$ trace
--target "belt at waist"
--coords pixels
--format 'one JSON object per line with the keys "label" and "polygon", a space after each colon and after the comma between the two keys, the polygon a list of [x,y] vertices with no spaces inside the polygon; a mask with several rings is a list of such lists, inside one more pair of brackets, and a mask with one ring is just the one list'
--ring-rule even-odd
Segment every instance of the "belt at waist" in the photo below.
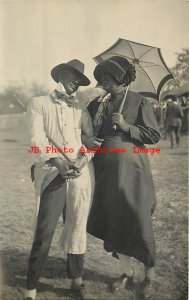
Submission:
{"label": "belt at waist", "polygon": [[115,133],[117,134],[113,135],[100,136],[100,138],[104,139],[104,141],[112,140],[116,140],[116,139],[120,140],[124,142],[128,142],[133,144],[137,146],[143,146],[143,143],[132,140],[130,136],[129,136],[125,133]]}
{"label": "belt at waist", "polygon": [[125,141],[131,141],[131,138],[129,137],[124,133],[116,133],[115,135],[111,135],[101,136],[99,137],[105,140],[110,139],[118,139],[116,138],[120,139],[123,139]]}

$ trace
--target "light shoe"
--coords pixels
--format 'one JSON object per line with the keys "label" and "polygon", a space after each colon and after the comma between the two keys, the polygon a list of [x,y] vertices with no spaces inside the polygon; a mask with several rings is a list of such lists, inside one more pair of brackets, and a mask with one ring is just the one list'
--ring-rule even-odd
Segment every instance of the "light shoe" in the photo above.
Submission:
{"label": "light shoe", "polygon": [[134,282],[133,276],[130,276],[132,277],[125,275],[127,274],[123,274],[119,277],[121,278],[116,279],[116,280],[112,285],[111,290],[112,288],[112,292],[115,292],[126,289],[126,288],[131,289],[133,288]]}
{"label": "light shoe", "polygon": [[25,296],[24,300],[35,300],[36,298],[36,289],[31,290],[27,290],[26,288],[25,292]]}

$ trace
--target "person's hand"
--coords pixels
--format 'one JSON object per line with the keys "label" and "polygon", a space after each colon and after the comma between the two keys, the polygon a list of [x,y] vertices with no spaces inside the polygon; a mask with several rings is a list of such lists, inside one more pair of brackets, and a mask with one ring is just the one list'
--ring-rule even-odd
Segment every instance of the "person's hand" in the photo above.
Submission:
{"label": "person's hand", "polygon": [[62,177],[64,177],[62,176],[66,173],[65,172],[69,170],[68,162],[65,160],[59,157],[54,157],[56,158],[51,158],[49,161],[50,163],[58,169]]}
{"label": "person's hand", "polygon": [[82,134],[82,141],[85,146],[89,148],[98,147],[100,147],[102,143],[104,140],[95,136],[90,137],[84,134]]}
{"label": "person's hand", "polygon": [[62,175],[63,180],[64,179],[73,179],[78,178],[81,174],[82,173],[78,171],[73,169],[71,169],[67,171]]}
{"label": "person's hand", "polygon": [[50,163],[57,168],[59,172],[62,177],[62,178],[67,179],[72,179],[76,178],[81,175],[76,169],[76,167],[74,170],[73,165],[75,163],[71,163],[59,157],[54,158],[50,159]]}
{"label": "person's hand", "polygon": [[95,146],[100,147],[102,143],[104,140],[104,139],[96,137],[95,135],[93,138],[93,147],[97,147]]}
{"label": "person's hand", "polygon": [[69,163],[70,168],[74,169],[76,172],[80,172],[83,167],[84,167],[87,162],[87,157],[86,159],[85,155],[80,156],[78,159],[73,160],[73,163]]}
{"label": "person's hand", "polygon": [[122,130],[126,132],[129,131],[130,127],[130,124],[126,122],[123,118],[122,114],[118,113],[113,113],[112,118],[112,123],[118,125]]}

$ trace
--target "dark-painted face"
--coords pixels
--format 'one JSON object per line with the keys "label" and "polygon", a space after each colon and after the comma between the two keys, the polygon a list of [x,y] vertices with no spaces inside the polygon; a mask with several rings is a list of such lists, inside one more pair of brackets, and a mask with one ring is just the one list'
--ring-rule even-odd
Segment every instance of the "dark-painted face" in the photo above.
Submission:
{"label": "dark-painted face", "polygon": [[60,73],[59,78],[59,83],[60,81],[63,85],[65,89],[66,93],[70,95],[77,91],[80,85],[80,79],[76,72],[69,71],[65,71],[62,73]]}
{"label": "dark-painted face", "polygon": [[119,85],[119,84],[109,72],[104,69],[104,70],[101,71],[100,76],[101,86],[102,84],[103,89],[109,92],[113,92]]}

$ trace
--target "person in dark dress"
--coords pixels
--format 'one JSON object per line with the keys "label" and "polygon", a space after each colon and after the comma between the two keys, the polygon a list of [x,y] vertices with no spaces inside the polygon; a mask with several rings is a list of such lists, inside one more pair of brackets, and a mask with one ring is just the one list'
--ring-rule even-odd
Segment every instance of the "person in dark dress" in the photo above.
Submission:
{"label": "person in dark dress", "polygon": [[[96,182],[93,202],[88,221],[87,231],[92,235],[104,241],[104,247],[106,251],[114,253],[120,261],[122,268],[122,275],[113,285],[114,290],[125,288],[127,282],[133,282],[133,274],[129,258],[134,257],[144,264],[145,268],[144,288],[151,289],[154,278],[155,252],[155,244],[151,217],[154,211],[156,204],[156,199],[150,166],[147,153],[134,153],[134,147],[144,149],[146,144],[156,144],[160,138],[157,125],[151,104],[142,95],[128,91],[122,112],[118,113],[120,105],[122,101],[128,85],[135,80],[135,68],[125,58],[114,56],[96,66],[94,72],[94,76],[97,81],[108,93],[104,99],[97,98],[89,104],[88,109],[93,121],[94,131],[97,137],[96,139],[88,141],[88,147],[99,145],[99,141],[102,141],[101,147],[101,153],[96,153],[93,160],[95,168],[95,176]],[[116,124],[116,130],[112,127]]]}

